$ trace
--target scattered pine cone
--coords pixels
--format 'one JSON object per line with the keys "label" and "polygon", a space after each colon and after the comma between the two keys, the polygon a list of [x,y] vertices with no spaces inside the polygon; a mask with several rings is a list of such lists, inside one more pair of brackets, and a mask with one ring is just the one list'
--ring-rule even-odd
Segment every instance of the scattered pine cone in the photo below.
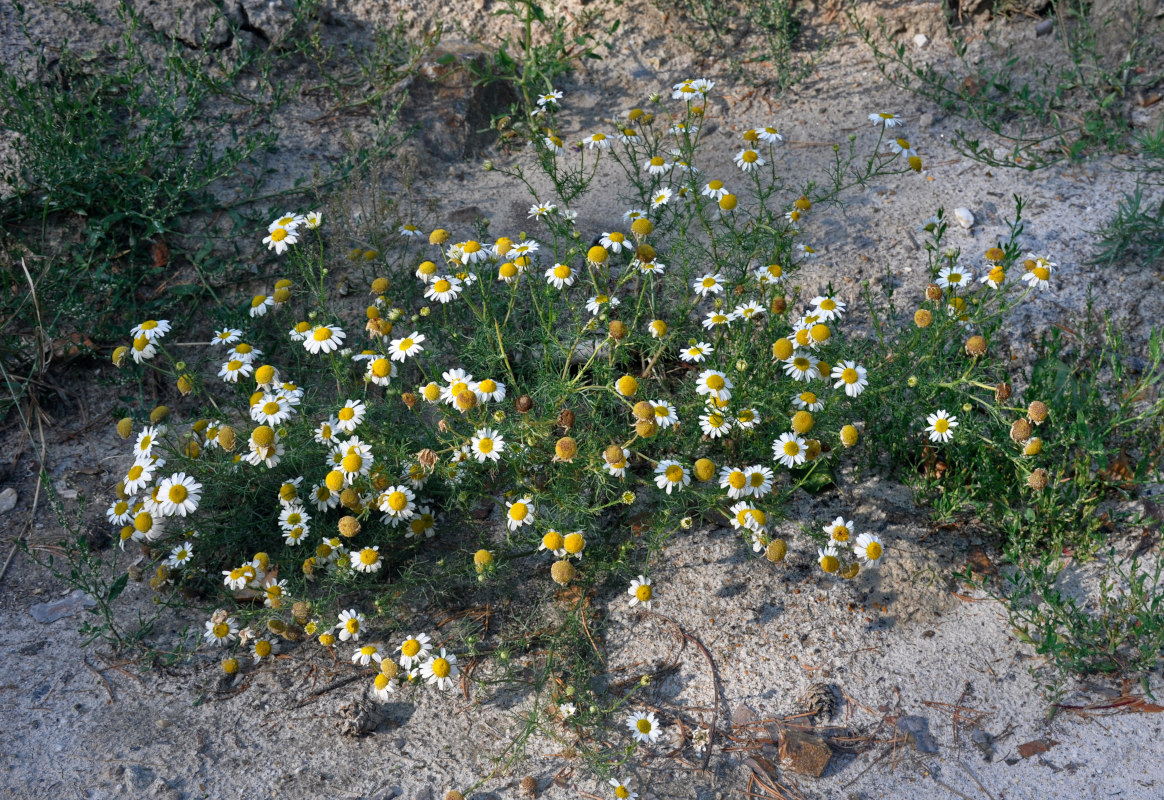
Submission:
{"label": "scattered pine cone", "polygon": [[834,715],[836,708],[835,696],[831,685],[824,682],[817,682],[810,685],[799,701],[800,713],[807,714],[828,721]]}

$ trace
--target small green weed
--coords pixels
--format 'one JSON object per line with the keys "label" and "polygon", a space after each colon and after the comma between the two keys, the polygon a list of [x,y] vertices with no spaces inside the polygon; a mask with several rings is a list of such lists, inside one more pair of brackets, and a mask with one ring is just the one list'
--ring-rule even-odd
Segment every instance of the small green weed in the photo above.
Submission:
{"label": "small green weed", "polygon": [[1145,198],[1145,191],[1159,193],[1164,184],[1164,122],[1153,131],[1149,131],[1135,138],[1135,143],[1139,146],[1142,162],[1136,167],[1137,183],[1135,190],[1122,198],[1110,220],[1099,230],[1100,250],[1093,259],[1096,263],[1109,264],[1131,257],[1140,256],[1151,262],[1164,261],[1164,196],[1157,195],[1154,209],[1151,200]]}
{"label": "small green weed", "polygon": [[847,13],[851,24],[873,53],[879,70],[892,84],[938,104],[946,112],[959,115],[989,134],[1009,152],[1000,155],[974,131],[957,130],[952,144],[961,154],[989,165],[1034,170],[1062,161],[1125,147],[1131,131],[1126,106],[1138,88],[1149,87],[1161,78],[1156,42],[1152,40],[1151,9],[1138,3],[1132,29],[1137,32],[1118,65],[1107,64],[1097,51],[1096,32],[1088,14],[1089,4],[1080,0],[1062,0],[1055,4],[1058,20],[1054,35],[1064,51],[1060,59],[1027,41],[1004,45],[987,30],[985,37],[988,55],[980,59],[971,55],[971,42],[951,28],[949,32],[956,62],[954,66],[922,62],[910,55],[906,43],[895,43],[880,17],[874,27],[864,22],[851,10]]}
{"label": "small green weed", "polygon": [[813,69],[816,56],[827,47],[827,43],[820,45],[815,53],[797,54],[793,46],[802,29],[803,23],[797,15],[792,0],[766,0],[762,2],[719,2],[715,0],[658,0],[657,5],[667,12],[681,14],[680,25],[684,31],[679,38],[701,57],[726,66],[734,77],[750,80],[779,92],[785,91],[807,77]]}

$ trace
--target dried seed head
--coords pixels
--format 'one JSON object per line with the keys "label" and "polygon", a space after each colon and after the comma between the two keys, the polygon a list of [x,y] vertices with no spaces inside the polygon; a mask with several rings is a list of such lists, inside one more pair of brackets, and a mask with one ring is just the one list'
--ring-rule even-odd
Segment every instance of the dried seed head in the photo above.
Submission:
{"label": "dried seed head", "polygon": [[564,586],[570,583],[576,576],[576,571],[572,563],[568,560],[563,559],[555,562],[552,566],[551,571],[551,576],[554,581],[560,585]]}
{"label": "dried seed head", "polygon": [[932,301],[936,301],[941,299],[943,295],[942,289],[937,285],[932,283],[927,286],[925,294],[927,299]]}
{"label": "dried seed head", "polygon": [[811,461],[815,460],[821,455],[821,443],[816,439],[810,439],[806,441],[805,452],[806,460]]}
{"label": "dried seed head", "polygon": [[1009,383],[1001,382],[995,388],[995,400],[998,404],[1004,402],[1009,399],[1012,393],[1012,389]]}
{"label": "dried seed head", "polygon": [[568,430],[574,426],[576,420],[574,412],[569,409],[565,408],[560,411],[557,419],[558,425]]}
{"label": "dried seed head", "polygon": [[353,488],[349,487],[342,490],[340,497],[340,501],[342,505],[350,510],[358,512],[361,507],[359,495]]}
{"label": "dried seed head", "polygon": [[649,401],[643,400],[634,405],[632,412],[637,419],[642,420],[652,420],[654,417],[654,407]]}
{"label": "dried seed head", "polygon": [[914,321],[916,326],[920,328],[927,328],[933,321],[933,315],[928,309],[918,309],[914,315]]}
{"label": "dried seed head", "polygon": [[381,672],[391,679],[397,676],[399,672],[399,668],[395,661],[386,658],[381,661]]}
{"label": "dried seed head", "polygon": [[457,394],[455,399],[458,409],[465,412],[473,408],[477,405],[478,401],[476,394],[467,389]]}
{"label": "dried seed head", "polygon": [[787,308],[787,299],[783,296],[776,296],[771,302],[771,310],[773,314],[781,314],[785,312]]}
{"label": "dried seed head", "polygon": [[287,630],[288,626],[283,620],[276,618],[271,618],[267,620],[266,627],[269,632],[278,635],[283,635]]}
{"label": "dried seed head", "polygon": [[782,562],[785,558],[787,554],[787,547],[786,542],[782,539],[774,539],[769,544],[765,553],[766,557],[770,562],[777,563]]}
{"label": "dried seed head", "polygon": [[650,244],[642,243],[636,247],[636,258],[643,263],[649,263],[653,262],[656,256],[656,251]]}
{"label": "dried seed head", "polygon": [[341,518],[338,523],[338,529],[341,536],[348,538],[352,538],[360,532],[361,528],[360,522],[353,516],[348,515]]}
{"label": "dried seed head", "polygon": [[429,470],[432,470],[438,461],[438,457],[435,451],[429,448],[425,448],[417,454],[417,461],[424,467]]}
{"label": "dried seed head", "polygon": [[445,796],[445,800],[465,800],[464,795],[458,791],[454,790],[450,790]]}
{"label": "dried seed head", "polygon": [[616,341],[620,341],[626,338],[629,333],[628,327],[621,320],[612,320],[609,324],[608,328],[609,336]]}
{"label": "dried seed head", "polygon": [[521,782],[521,789],[527,796],[536,798],[538,785],[537,780],[531,776],[526,776]]}
{"label": "dried seed head", "polygon": [[603,453],[603,457],[607,464],[613,465],[619,463],[623,460],[624,456],[622,447],[616,444],[612,444],[605,449]]}
{"label": "dried seed head", "polygon": [[388,279],[384,277],[379,277],[374,279],[371,285],[371,290],[374,295],[383,295],[388,289],[390,284]]}
{"label": "dried seed head", "polygon": [[637,435],[643,438],[651,438],[658,432],[658,424],[652,419],[647,420],[640,420],[635,423],[635,430]]}
{"label": "dried seed head", "polygon": [[306,624],[309,618],[311,611],[311,607],[309,603],[305,601],[298,601],[292,605],[291,612],[292,616],[298,624]]}
{"label": "dried seed head", "polygon": [[133,423],[131,418],[126,417],[119,420],[116,427],[118,435],[123,439],[128,439],[132,433],[133,429]]}
{"label": "dried seed head", "polygon": [[1038,437],[1032,437],[1026,444],[1024,448],[1024,455],[1030,456],[1039,455],[1042,451],[1042,440]]}
{"label": "dried seed head", "polygon": [[1010,436],[1013,441],[1017,443],[1025,443],[1031,437],[1032,429],[1031,424],[1025,419],[1018,419],[1012,425],[1010,432]]}
{"label": "dried seed head", "polygon": [[176,384],[177,387],[182,396],[188,396],[193,390],[194,386],[192,378],[189,374],[183,374],[178,377]]}
{"label": "dried seed head", "polygon": [[1030,420],[1037,425],[1046,420],[1049,410],[1047,405],[1043,401],[1035,400],[1030,403],[1028,407],[1028,415]]}
{"label": "dried seed head", "polygon": [[1049,477],[1047,471],[1042,468],[1038,468],[1031,473],[1027,481],[1028,486],[1033,490],[1040,491],[1048,485]]}
{"label": "dried seed head", "polygon": [[976,335],[969,338],[965,344],[965,351],[968,355],[975,356],[979,356],[985,354],[987,350],[987,343],[984,337],[980,335]]}
{"label": "dried seed head", "polygon": [[232,427],[224,425],[219,428],[217,437],[217,441],[224,451],[230,452],[234,450],[236,443],[236,434]]}
{"label": "dried seed head", "polygon": [[401,399],[408,409],[413,409],[417,402],[418,398],[413,392],[406,392],[402,394]]}
{"label": "dried seed head", "polygon": [[534,404],[532,398],[527,395],[522,395],[515,400],[515,409],[520,413],[524,414],[529,412],[533,408]]}
{"label": "dried seed head", "polygon": [[438,430],[442,433],[449,433],[449,426],[446,420],[442,418],[438,422]]}

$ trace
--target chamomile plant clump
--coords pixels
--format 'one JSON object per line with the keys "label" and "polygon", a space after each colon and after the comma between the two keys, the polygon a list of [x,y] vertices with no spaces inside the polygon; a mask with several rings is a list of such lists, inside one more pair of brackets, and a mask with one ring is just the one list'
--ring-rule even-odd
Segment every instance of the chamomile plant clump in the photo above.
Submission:
{"label": "chamomile plant clump", "polygon": [[[369,689],[385,700],[405,684],[445,691],[468,679],[461,662],[479,652],[480,639],[396,629],[393,614],[410,590],[437,596],[484,591],[513,574],[544,586],[574,622],[587,600],[573,585],[610,587],[630,605],[648,612],[684,601],[649,573],[666,540],[699,522],[733,528],[762,570],[795,554],[843,581],[892,558],[892,543],[847,516],[804,522],[804,540],[786,541],[775,533],[794,492],[820,489],[868,444],[864,430],[886,424],[877,444],[931,460],[1019,415],[994,402],[1004,378],[990,341],[1009,310],[1054,283],[1056,264],[1045,256],[1021,254],[1016,234],[973,267],[940,242],[946,224],[940,216],[925,225],[933,284],[911,318],[854,305],[826,284],[801,292],[794,282],[805,263],[816,257],[814,216],[877,176],[921,171],[922,162],[895,114],[877,113],[842,146],[823,179],[786,174],[780,152],[783,137],[769,119],[744,132],[730,158],[710,159],[701,143],[714,83],[698,78],[571,142],[557,128],[570,99],[552,90],[521,127],[531,155],[525,167],[485,164],[529,188],[528,230],[495,233],[400,219],[377,251],[336,239],[318,213],[280,215],[260,238],[289,276],[261,290],[195,351],[169,352],[164,321],[144,321],[114,361],[159,371],[177,384],[190,417],[118,425],[129,445],[117,502],[107,512],[125,547],[138,547],[157,564],[153,585],[197,587],[221,600],[202,641],[236,659],[261,660],[271,630],[284,639],[314,641],[368,672]],[[601,698],[581,672],[570,683],[553,681],[554,725],[605,723],[609,738],[629,733],[644,747],[668,732],[650,712],[615,719],[624,699]],[[1027,428],[999,442],[1030,476],[1021,492],[1038,493],[1039,440],[1052,441],[1056,420],[1031,406]],[[570,206],[587,192],[598,192],[621,211],[618,225],[582,230]],[[594,664],[586,625],[564,623],[577,664]],[[361,308],[336,290],[338,252],[355,260],[344,280],[367,293]],[[613,186],[594,179],[600,160],[614,161],[623,179]],[[925,386],[901,372],[925,371]],[[468,528],[470,514],[494,524]]]}

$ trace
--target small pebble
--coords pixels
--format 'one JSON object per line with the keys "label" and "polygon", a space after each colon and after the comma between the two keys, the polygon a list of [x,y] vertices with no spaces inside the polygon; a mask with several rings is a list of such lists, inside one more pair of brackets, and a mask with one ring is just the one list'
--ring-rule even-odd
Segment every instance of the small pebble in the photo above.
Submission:
{"label": "small pebble", "polygon": [[963,229],[969,229],[975,224],[975,218],[972,212],[968,209],[963,207],[955,208],[954,215],[957,222]]}
{"label": "small pebble", "polygon": [[0,494],[0,514],[5,514],[13,510],[17,504],[18,496],[16,490],[11,487],[7,487]]}
{"label": "small pebble", "polygon": [[916,48],[921,49],[925,47],[928,44],[929,40],[925,34],[920,33],[915,36],[913,40]]}

